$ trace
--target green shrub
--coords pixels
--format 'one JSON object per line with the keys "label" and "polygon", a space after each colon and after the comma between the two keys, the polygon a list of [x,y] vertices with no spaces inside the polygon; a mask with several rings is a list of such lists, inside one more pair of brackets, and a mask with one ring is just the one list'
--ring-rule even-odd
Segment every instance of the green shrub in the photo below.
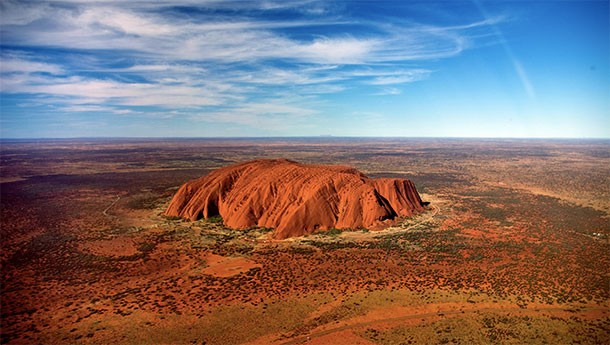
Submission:
{"label": "green shrub", "polygon": [[211,223],[217,224],[218,223],[223,223],[223,219],[222,218],[220,215],[214,215],[216,216],[212,216],[206,219],[206,222]]}
{"label": "green shrub", "polygon": [[327,236],[337,236],[341,234],[343,232],[342,229],[335,228],[331,228],[331,229],[317,233],[320,235]]}

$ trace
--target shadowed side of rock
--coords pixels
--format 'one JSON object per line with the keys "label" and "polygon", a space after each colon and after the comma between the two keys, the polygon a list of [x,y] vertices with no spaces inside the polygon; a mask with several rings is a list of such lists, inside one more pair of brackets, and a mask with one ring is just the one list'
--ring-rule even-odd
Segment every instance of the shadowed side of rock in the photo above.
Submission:
{"label": "shadowed side of rock", "polygon": [[377,228],[387,225],[398,216],[410,216],[423,210],[422,202],[413,183],[409,180],[395,179],[370,179],[355,169],[349,167],[339,166],[307,165],[284,159],[256,160],[221,168],[201,178],[187,182],[177,191],[165,214],[169,216],[177,216],[193,220],[221,215],[227,227],[242,229],[254,226],[274,228],[273,238],[282,239],[334,228]]}

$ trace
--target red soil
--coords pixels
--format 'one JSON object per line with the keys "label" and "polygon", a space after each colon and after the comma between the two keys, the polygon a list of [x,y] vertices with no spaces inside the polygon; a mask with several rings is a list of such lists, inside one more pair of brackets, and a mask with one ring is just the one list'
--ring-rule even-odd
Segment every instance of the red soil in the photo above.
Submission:
{"label": "red soil", "polygon": [[247,271],[253,268],[260,268],[263,266],[243,257],[225,257],[209,253],[207,256],[207,267],[203,271],[203,273],[212,275],[216,277],[230,277]]}
{"label": "red soil", "polygon": [[370,179],[354,168],[339,166],[307,165],[284,159],[251,161],[222,168],[204,177],[185,183],[175,195],[166,212],[167,216],[177,216],[194,220],[221,215],[226,225],[232,228],[242,229],[254,226],[274,228],[273,238],[280,239],[313,233],[318,230],[327,230],[331,228],[380,228],[398,217],[410,216],[423,210],[422,201],[413,183],[405,179]]}
{"label": "red soil", "polygon": [[83,242],[78,245],[79,249],[84,252],[96,255],[113,257],[130,256],[138,254],[138,245],[132,238],[118,237],[113,239],[101,240],[94,240]]}

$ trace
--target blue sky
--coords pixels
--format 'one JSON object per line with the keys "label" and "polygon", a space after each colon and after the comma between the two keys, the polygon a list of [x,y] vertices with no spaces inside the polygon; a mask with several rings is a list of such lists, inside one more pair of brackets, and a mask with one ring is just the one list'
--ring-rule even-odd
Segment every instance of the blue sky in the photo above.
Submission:
{"label": "blue sky", "polygon": [[79,0],[47,1],[0,1],[1,17],[0,89],[1,105],[0,132],[1,138],[48,137],[112,137],[319,136],[494,137],[610,137],[609,2],[605,1],[277,1],[92,1]]}

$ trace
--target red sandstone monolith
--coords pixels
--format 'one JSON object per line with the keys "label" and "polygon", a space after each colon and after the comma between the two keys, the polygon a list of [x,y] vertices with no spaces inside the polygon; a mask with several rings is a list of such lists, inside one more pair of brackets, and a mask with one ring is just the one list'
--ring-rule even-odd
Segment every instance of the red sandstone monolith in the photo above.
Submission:
{"label": "red sandstone monolith", "polygon": [[347,229],[368,228],[376,229],[390,224],[399,217],[405,217],[423,211],[422,201],[413,183],[409,180],[384,178],[372,179],[353,168],[342,166],[308,165],[284,159],[251,161],[222,168],[198,179],[187,182],[176,193],[165,214],[194,220],[220,215],[226,226],[237,229],[244,229],[254,226],[274,228],[273,237],[277,239],[299,236],[333,228]]}

